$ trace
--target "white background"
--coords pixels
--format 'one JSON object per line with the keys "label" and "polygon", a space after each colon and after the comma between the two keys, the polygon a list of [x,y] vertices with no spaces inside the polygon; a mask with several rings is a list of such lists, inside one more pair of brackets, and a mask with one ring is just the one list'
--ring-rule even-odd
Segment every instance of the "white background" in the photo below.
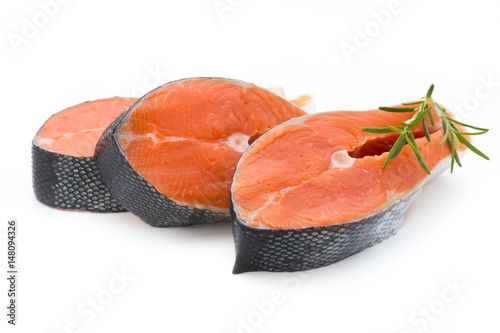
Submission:
{"label": "white background", "polygon": [[[262,0],[136,1],[71,0],[50,9],[52,17],[46,19],[39,1],[3,1],[0,12],[2,57],[0,64],[2,106],[1,215],[1,268],[6,272],[6,219],[16,217],[19,225],[19,267],[18,326],[6,325],[7,284],[3,272],[0,285],[1,331],[18,332],[91,332],[408,332],[499,332],[500,292],[498,203],[500,71],[500,1],[477,0],[473,1],[400,0],[390,17],[376,14],[392,8],[389,1],[266,1]],[[31,188],[30,144],[35,132],[52,113],[83,101],[119,95],[137,95],[167,81],[191,76],[219,76],[245,80],[264,87],[282,84],[290,97],[306,92],[317,95],[317,110],[363,110],[420,98],[432,82],[436,85],[434,96],[468,122],[492,129],[474,143],[493,159],[488,162],[470,153],[463,160],[464,168],[445,174],[427,187],[413,203],[397,236],[337,264],[299,274],[257,273],[231,275],[234,253],[230,225],[161,229],[151,228],[130,213],[102,214],[58,211],[36,201]],[[109,299],[108,283],[114,283],[114,273],[123,271],[134,278]],[[93,316],[86,302],[97,296],[107,303]],[[357,52],[347,58],[341,49],[349,43]],[[418,312],[430,307],[430,317],[425,318]],[[214,4],[231,6],[218,13]],[[449,284],[456,284],[465,289],[449,290]],[[40,26],[29,32],[29,21]],[[270,305],[274,295],[279,295],[278,304]],[[369,36],[364,39],[359,31],[368,29]]]}

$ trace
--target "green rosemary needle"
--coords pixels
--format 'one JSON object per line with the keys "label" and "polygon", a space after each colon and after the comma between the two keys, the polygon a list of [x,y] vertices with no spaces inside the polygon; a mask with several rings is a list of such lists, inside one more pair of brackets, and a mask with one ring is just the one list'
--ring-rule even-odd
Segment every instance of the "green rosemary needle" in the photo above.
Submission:
{"label": "green rosemary needle", "polygon": [[[456,147],[461,149],[463,144],[476,154],[487,160],[490,159],[463,136],[466,135],[482,135],[490,130],[474,126],[456,120],[450,117],[447,113],[446,109],[434,102],[432,95],[434,88],[433,83],[428,90],[426,95],[421,100],[407,103],[403,103],[404,107],[380,107],[379,110],[390,112],[414,112],[413,117],[403,122],[401,126],[389,126],[382,128],[362,128],[363,131],[373,133],[389,133],[393,132],[401,134],[393,145],[383,165],[384,170],[391,160],[395,159],[399,155],[405,144],[408,144],[416,155],[418,161],[427,174],[431,173],[422,156],[415,139],[412,130],[419,122],[421,122],[427,142],[431,142],[431,138],[426,119],[429,118],[429,122],[434,126],[434,120],[431,112],[432,108],[429,104],[433,105],[437,115],[441,118],[444,137],[440,144],[447,142],[451,150],[451,172],[453,172],[455,162],[458,166],[462,166]],[[457,129],[456,124],[475,130],[477,132],[461,132]]]}

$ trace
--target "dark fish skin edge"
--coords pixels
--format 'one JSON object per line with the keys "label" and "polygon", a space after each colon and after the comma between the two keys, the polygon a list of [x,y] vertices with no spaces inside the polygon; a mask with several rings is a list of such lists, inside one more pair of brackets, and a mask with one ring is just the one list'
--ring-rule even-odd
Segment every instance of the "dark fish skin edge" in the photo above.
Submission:
{"label": "dark fish skin edge", "polygon": [[32,179],[34,192],[37,199],[41,202],[55,208],[71,210],[82,210],[92,212],[124,212],[126,210],[111,194],[102,180],[93,157],[78,157],[52,152],[41,148],[33,142],[32,145]]}
{"label": "dark fish skin edge", "polygon": [[231,214],[233,233],[235,242],[236,258],[233,270],[233,274],[255,271],[286,272],[302,271],[333,264],[379,243],[397,233],[407,210],[416,194],[420,191],[420,187],[385,209],[372,215],[347,223],[332,225],[290,229],[267,229],[251,227],[238,218],[231,199]]}
{"label": "dark fish skin edge", "polygon": [[152,226],[157,227],[166,227],[183,226],[221,222],[230,222],[230,214],[210,211],[189,206],[179,205],[160,193],[142,177],[132,169],[118,144],[116,136],[120,124],[137,103],[141,101],[144,97],[135,103],[115,120],[105,131],[97,144],[95,153],[97,165],[103,180],[111,192],[124,207]]}

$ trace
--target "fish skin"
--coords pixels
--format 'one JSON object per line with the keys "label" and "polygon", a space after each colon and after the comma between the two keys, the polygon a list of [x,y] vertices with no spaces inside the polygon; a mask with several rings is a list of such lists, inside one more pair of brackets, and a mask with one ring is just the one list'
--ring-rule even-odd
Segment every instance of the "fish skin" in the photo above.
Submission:
{"label": "fish skin", "polygon": [[37,199],[41,202],[47,205],[55,208],[71,210],[82,210],[92,212],[124,212],[126,210],[111,194],[106,186],[103,182],[93,157],[76,157],[49,151],[41,148],[33,142],[32,145],[32,179],[34,192]]}
{"label": "fish skin", "polygon": [[239,219],[231,201],[231,214],[233,233],[235,242],[236,258],[233,270],[233,274],[255,271],[284,272],[302,271],[329,265],[335,263],[375,245],[396,234],[412,201],[421,188],[419,187],[387,208],[372,215],[351,222],[339,224],[301,228],[285,229],[258,228],[250,226]]}
{"label": "fish skin", "polygon": [[[73,156],[54,152],[41,147],[36,143],[37,137],[42,129],[52,117],[51,116],[37,132],[32,142],[32,183],[35,196],[39,201],[49,206],[60,209],[103,213],[120,212],[128,211],[112,196],[109,190],[103,182],[97,167],[94,156]],[[89,103],[118,99],[128,99],[121,97],[113,97],[103,99],[83,102],[69,108],[77,107]]]}
{"label": "fish skin", "polygon": [[[233,198],[231,193],[230,211],[236,254],[236,258],[233,270],[233,274],[255,271],[284,272],[302,271],[329,265],[335,263],[375,245],[396,234],[400,227],[407,211],[412,202],[425,186],[433,181],[449,168],[451,158],[448,157],[439,162],[430,175],[410,192],[389,206],[368,216],[346,223],[300,228],[281,229],[252,227],[238,217],[234,205]],[[459,157],[463,157],[468,151],[458,151]]]}

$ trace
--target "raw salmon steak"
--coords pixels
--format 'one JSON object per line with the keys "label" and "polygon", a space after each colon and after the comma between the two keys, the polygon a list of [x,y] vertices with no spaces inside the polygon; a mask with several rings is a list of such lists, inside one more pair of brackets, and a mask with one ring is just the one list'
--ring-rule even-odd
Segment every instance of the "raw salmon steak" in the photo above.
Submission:
{"label": "raw salmon steak", "polygon": [[102,133],[109,125],[113,121],[137,99],[117,97],[87,102],[65,109],[55,114],[47,120],[37,133],[32,143],[32,175],[34,191],[38,200],[50,206],[63,209],[76,210],[84,210],[94,212],[116,212],[125,210],[110,193],[102,181],[94,160],[94,153],[96,144]]}
{"label": "raw salmon steak", "polygon": [[270,129],[292,118],[305,115],[303,110],[270,91],[245,82],[219,78],[195,78],[176,81],[164,85],[145,95],[113,123],[102,136],[96,150],[97,163],[104,181],[122,205],[151,225],[163,227],[210,223],[220,221],[229,221],[229,200],[230,186],[236,165],[242,154],[253,141]]}
{"label": "raw salmon steak", "polygon": [[[336,262],[378,243],[396,233],[411,201],[424,185],[449,166],[450,147],[446,144],[440,144],[444,134],[441,123],[428,124],[432,140],[428,143],[421,123],[413,129],[413,133],[424,160],[432,172],[431,177],[423,170],[410,146],[405,145],[399,156],[390,162],[386,168],[382,168],[390,149],[398,137],[398,133],[368,133],[360,130],[365,127],[400,126],[402,122],[412,117],[413,112],[393,113],[375,110],[359,112],[354,111],[330,112],[308,115],[288,121],[260,137],[244,154],[238,164],[231,189],[231,215],[237,255],[233,273],[252,271],[300,271],[327,265]],[[435,120],[439,118],[432,109]]]}

